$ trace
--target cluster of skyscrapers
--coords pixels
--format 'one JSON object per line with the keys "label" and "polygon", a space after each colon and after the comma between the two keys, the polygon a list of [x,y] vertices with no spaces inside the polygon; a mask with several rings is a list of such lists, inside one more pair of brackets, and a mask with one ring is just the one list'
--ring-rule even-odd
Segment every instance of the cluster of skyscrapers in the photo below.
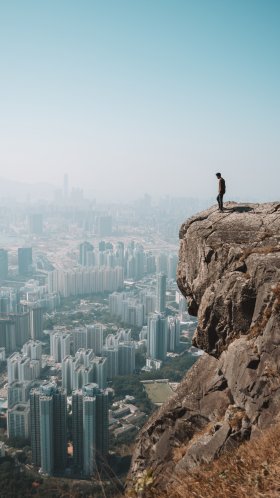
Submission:
{"label": "cluster of skyscrapers", "polygon": [[114,245],[110,242],[101,241],[96,248],[90,243],[86,241],[79,246],[79,264],[88,267],[102,267],[104,266],[112,268],[120,267],[123,268],[125,278],[134,280],[138,280],[149,274],[164,272],[169,279],[175,279],[176,275],[176,270],[178,259],[177,255],[173,254],[168,255],[164,254],[155,255],[150,251],[145,251],[142,245],[133,241],[125,246],[123,242],[118,242]]}
{"label": "cluster of skyscrapers", "polygon": [[124,323],[128,325],[141,327],[147,324],[149,314],[156,311],[161,312],[165,312],[166,306],[166,275],[162,272],[156,275],[156,286],[153,291],[151,288],[142,290],[137,293],[137,297],[135,297],[133,292],[129,293],[117,292],[110,294],[109,299],[109,311],[112,316],[116,317]]}
{"label": "cluster of skyscrapers", "polygon": [[48,273],[48,287],[50,293],[59,293],[62,297],[66,297],[99,293],[108,292],[112,292],[123,288],[124,276],[122,267],[111,268],[107,267],[103,267],[101,268],[90,268],[66,270],[55,270]]}
{"label": "cluster of skyscrapers", "polygon": [[72,431],[73,465],[75,472],[81,472],[84,477],[94,475],[98,460],[102,460],[108,453],[109,446],[108,431],[108,393],[100,389],[98,385],[93,383],[86,384],[82,388],[73,391],[71,399],[70,412],[67,406],[67,400],[66,391],[53,382],[44,382],[38,387],[31,390],[30,395],[31,437],[31,443],[33,463],[39,467],[44,474],[63,473],[68,465],[67,416],[72,414]]}
{"label": "cluster of skyscrapers", "polygon": [[[62,357],[70,348],[70,334],[54,332],[51,338],[51,348],[53,352],[62,362],[62,387],[56,381],[45,381],[39,380],[41,369],[42,345],[39,341],[28,341],[23,347],[23,353],[13,353],[8,359],[8,438],[31,438],[32,460],[35,465],[41,468],[42,473],[49,475],[64,473],[67,467],[72,466],[73,471],[87,477],[95,473],[98,460],[102,460],[107,455],[109,446],[108,417],[108,394],[105,389],[107,382],[106,358],[94,356],[93,350],[79,348],[74,358],[70,356]],[[68,422],[69,416],[73,416],[70,443],[67,436],[69,431]],[[69,445],[73,447],[72,458],[69,460],[68,450]],[[67,402],[67,393],[72,395]],[[73,368],[69,368],[71,358]]]}

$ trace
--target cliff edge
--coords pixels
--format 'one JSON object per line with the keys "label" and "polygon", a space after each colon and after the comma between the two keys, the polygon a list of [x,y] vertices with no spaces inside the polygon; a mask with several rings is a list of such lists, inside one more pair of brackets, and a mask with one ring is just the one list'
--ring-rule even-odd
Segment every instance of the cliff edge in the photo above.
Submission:
{"label": "cliff edge", "polygon": [[190,314],[197,316],[198,324],[193,340],[195,345],[206,352],[188,372],[173,397],[152,416],[142,430],[136,442],[128,484],[129,491],[137,489],[139,480],[148,475],[159,496],[165,496],[166,485],[176,476],[194,470],[199,464],[210,462],[225,452],[232,451],[246,440],[258,438],[264,429],[280,421],[280,207],[280,203],[254,204],[226,203],[224,212],[220,213],[213,207],[192,217],[183,224],[180,231],[180,246],[177,279],[179,288],[188,301]]}

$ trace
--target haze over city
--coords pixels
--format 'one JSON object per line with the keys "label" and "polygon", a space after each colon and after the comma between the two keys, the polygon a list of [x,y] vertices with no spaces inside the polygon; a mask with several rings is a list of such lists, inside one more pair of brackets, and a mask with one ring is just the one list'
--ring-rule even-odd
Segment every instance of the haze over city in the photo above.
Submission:
{"label": "haze over city", "polygon": [[15,0],[0,4],[1,87],[1,111],[0,115],[1,147],[0,153],[1,177],[9,180],[30,183],[45,182],[57,186],[62,185],[64,172],[68,174],[72,185],[83,189],[99,200],[122,200],[134,198],[146,192],[155,196],[165,195],[213,198],[216,190],[216,172],[221,170],[227,181],[227,200],[277,200],[280,177],[279,160],[279,23],[280,3],[274,0],[265,2],[257,0],[226,2],[221,0],[209,1],[168,0],[135,2],[122,0],[40,2]]}

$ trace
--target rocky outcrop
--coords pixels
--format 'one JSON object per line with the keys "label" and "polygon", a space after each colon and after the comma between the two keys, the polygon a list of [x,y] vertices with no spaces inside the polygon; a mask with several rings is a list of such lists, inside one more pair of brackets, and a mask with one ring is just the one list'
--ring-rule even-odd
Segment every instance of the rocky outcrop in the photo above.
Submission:
{"label": "rocky outcrop", "polygon": [[195,345],[206,352],[188,372],[173,398],[151,417],[139,436],[133,458],[129,482],[133,484],[145,469],[152,473],[154,485],[163,489],[167,482],[175,474],[191,470],[201,462],[209,462],[224,452],[236,447],[244,440],[255,437],[266,427],[276,422],[280,415],[280,229],[280,203],[242,205],[227,202],[224,213],[219,213],[214,207],[193,217],[183,224],[180,231],[180,247],[177,277],[178,285],[189,304],[189,312],[198,317],[198,325],[193,340]]}

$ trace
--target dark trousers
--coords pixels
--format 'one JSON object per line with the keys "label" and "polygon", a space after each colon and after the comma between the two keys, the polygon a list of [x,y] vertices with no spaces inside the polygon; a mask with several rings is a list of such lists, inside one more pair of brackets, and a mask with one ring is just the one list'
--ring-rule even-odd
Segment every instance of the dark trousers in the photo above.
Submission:
{"label": "dark trousers", "polygon": [[222,212],[223,208],[223,195],[225,194],[219,193],[217,197],[217,201],[219,206],[219,208]]}

